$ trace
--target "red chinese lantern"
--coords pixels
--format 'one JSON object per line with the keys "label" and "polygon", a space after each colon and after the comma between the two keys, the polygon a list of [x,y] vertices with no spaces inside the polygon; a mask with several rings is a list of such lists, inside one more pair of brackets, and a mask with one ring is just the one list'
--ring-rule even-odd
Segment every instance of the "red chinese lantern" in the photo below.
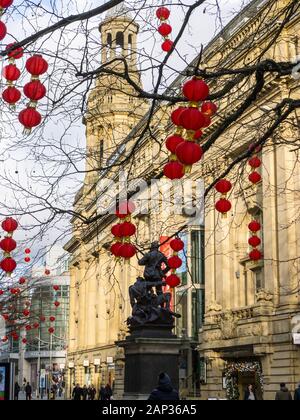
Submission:
{"label": "red chinese lantern", "polygon": [[169,285],[172,288],[174,288],[180,285],[181,281],[179,277],[177,275],[173,274],[172,274],[166,278],[166,282],[168,286]]}
{"label": "red chinese lantern", "polygon": [[182,114],[180,118],[182,125],[186,130],[196,131],[203,127],[204,122],[205,124],[205,119],[203,114],[196,108],[188,108],[182,112]]}
{"label": "red chinese lantern", "polygon": [[261,175],[257,172],[256,171],[252,172],[249,176],[249,180],[254,184],[256,184],[260,182],[262,178],[261,179]]}
{"label": "red chinese lantern", "polygon": [[251,158],[248,163],[249,163],[249,165],[253,168],[259,168],[261,165],[261,161],[259,157],[255,156]]}
{"label": "red chinese lantern", "polygon": [[158,32],[164,37],[166,37],[171,34],[172,30],[172,29],[171,25],[167,24],[168,23],[165,23],[161,24],[158,28]]}
{"label": "red chinese lantern", "polygon": [[116,242],[118,243],[114,243],[111,247],[110,250],[112,254],[116,257],[120,257],[120,249],[123,244],[120,242]]}
{"label": "red chinese lantern", "polygon": [[19,280],[19,284],[21,284],[21,285],[26,283],[26,279],[23,277],[22,276]]}
{"label": "red chinese lantern", "polygon": [[174,43],[170,40],[168,39],[163,42],[161,47],[164,52],[170,52],[172,50]]}
{"label": "red chinese lantern", "polygon": [[34,55],[27,60],[26,64],[26,68],[29,73],[34,77],[36,77],[40,76],[45,73],[48,69],[48,64],[46,60],[40,55]]}
{"label": "red chinese lantern", "polygon": [[29,331],[33,328],[29,325],[28,325],[25,327],[26,331]]}
{"label": "red chinese lantern", "polygon": [[250,225],[249,223],[248,227],[251,232],[255,232],[255,233],[261,230],[261,224],[257,221],[253,220],[255,221],[250,222]]}
{"label": "red chinese lantern", "polygon": [[203,101],[208,97],[209,93],[209,88],[207,84],[202,80],[195,77],[195,78],[192,79],[186,82],[183,86],[183,95],[191,102],[198,102]]}
{"label": "red chinese lantern", "polygon": [[0,9],[4,9],[9,7],[13,4],[13,0],[0,0]]}
{"label": "red chinese lantern", "polygon": [[251,259],[253,261],[257,261],[261,259],[262,258],[262,254],[260,250],[255,249],[253,250],[249,253],[250,260]]}
{"label": "red chinese lantern", "polygon": [[5,37],[7,33],[7,29],[5,24],[1,21],[0,22],[0,41],[2,41]]}
{"label": "red chinese lantern", "polygon": [[9,315],[7,314],[2,314],[3,319],[6,321],[9,319]]}
{"label": "red chinese lantern", "polygon": [[120,228],[121,224],[115,224],[117,225],[113,225],[111,229],[111,232],[113,236],[117,237],[121,237],[120,230]]}
{"label": "red chinese lantern", "polygon": [[133,236],[136,232],[136,226],[133,224],[129,222],[125,222],[121,224],[120,227],[119,232],[120,230],[120,236],[123,237],[128,237]]}
{"label": "red chinese lantern", "polygon": [[[7,54],[10,59],[19,59],[23,57],[23,52],[24,52],[22,47],[18,47],[18,48],[12,50]],[[7,45],[6,50],[8,50],[12,48],[15,44],[16,43],[11,43]]]}
{"label": "red chinese lantern", "polygon": [[168,264],[171,269],[178,269],[182,264],[182,259],[177,256],[173,256],[168,259]]}
{"label": "red chinese lantern", "polygon": [[35,101],[35,102],[42,99],[46,94],[46,89],[44,85],[38,80],[33,80],[25,85],[23,90],[26,97],[28,97],[31,101]]}
{"label": "red chinese lantern", "polygon": [[18,341],[19,337],[19,335],[15,333],[11,335],[13,336],[12,337],[14,341]]}
{"label": "red chinese lantern", "polygon": [[210,117],[211,117],[216,114],[218,108],[217,107],[214,103],[210,102],[204,102],[201,108],[201,112],[206,115]]}
{"label": "red chinese lantern", "polygon": [[248,150],[251,152],[259,153],[262,149],[262,146],[261,145],[257,146],[255,145],[257,144],[253,143],[251,145],[250,143]]}
{"label": "red chinese lantern", "polygon": [[253,247],[254,248],[258,247],[261,243],[261,239],[257,236],[254,236],[250,237],[248,241],[249,245]]}
{"label": "red chinese lantern", "polygon": [[30,313],[30,312],[28,309],[24,309],[23,312],[22,312],[25,317],[28,317]]}
{"label": "red chinese lantern", "polygon": [[50,270],[49,269],[45,269],[45,275],[50,275]]}
{"label": "red chinese lantern", "polygon": [[23,338],[22,341],[23,344],[26,344],[27,343],[27,339],[25,338]]}
{"label": "red chinese lantern", "polygon": [[10,237],[7,237],[2,240],[1,239],[0,246],[1,248],[4,252],[9,253],[16,249],[17,244],[15,240]]}
{"label": "red chinese lantern", "polygon": [[46,319],[45,316],[41,315],[43,316],[40,316],[40,320],[41,322],[45,322]]}
{"label": "red chinese lantern", "polygon": [[58,285],[54,285],[53,288],[56,292],[57,291],[59,290],[59,286]]}
{"label": "red chinese lantern", "polygon": [[0,296],[4,294],[4,291],[0,289]]}
{"label": "red chinese lantern", "polygon": [[170,247],[171,247],[173,251],[178,252],[182,251],[184,248],[184,243],[181,239],[177,238],[173,239],[170,243]]}
{"label": "red chinese lantern", "polygon": [[59,307],[60,306],[60,302],[59,301],[55,301],[54,304],[55,307]]}
{"label": "red chinese lantern", "polygon": [[39,322],[38,324],[37,322],[33,324],[33,326],[35,329],[39,328]]}
{"label": "red chinese lantern", "polygon": [[11,82],[13,82],[19,79],[21,73],[19,69],[17,68],[15,64],[8,64],[3,68],[2,73],[3,77],[7,80]]}
{"label": "red chinese lantern", "polygon": [[19,113],[19,120],[20,122],[25,128],[26,129],[30,130],[40,124],[42,119],[41,114],[35,109],[30,107],[25,109]]}
{"label": "red chinese lantern", "polygon": [[218,192],[222,194],[226,194],[232,189],[232,185],[231,182],[225,179],[221,179],[215,184],[215,188]]}
{"label": "red chinese lantern", "polygon": [[118,207],[116,211],[116,216],[121,219],[124,219],[135,211],[135,206],[133,202],[131,201],[126,201],[128,202],[123,202],[119,203]]}
{"label": "red chinese lantern", "polygon": [[182,125],[182,123],[181,118],[184,111],[188,109],[185,107],[180,107],[178,108],[172,112],[171,117],[171,121],[172,119],[173,124],[179,127],[183,126]]}
{"label": "red chinese lantern", "polygon": [[8,103],[8,104],[13,105],[19,101],[21,97],[21,93],[17,88],[13,86],[9,86],[3,91],[2,96],[3,100]]}
{"label": "red chinese lantern", "polygon": [[232,206],[229,200],[225,199],[226,198],[222,198],[216,203],[215,207],[217,211],[223,214],[225,214],[230,211]]}
{"label": "red chinese lantern", "polygon": [[197,130],[194,135],[193,139],[195,140],[199,140],[203,135],[203,132],[201,130]]}
{"label": "red chinese lantern", "polygon": [[27,256],[27,257],[24,258],[24,260],[27,264],[28,263],[31,261],[31,258]]}
{"label": "red chinese lantern", "polygon": [[157,9],[156,14],[157,18],[162,21],[167,20],[169,18],[170,14],[170,10],[168,8],[164,7],[161,7]]}
{"label": "red chinese lantern", "polygon": [[25,249],[25,254],[30,254],[31,252],[32,251],[28,248]]}
{"label": "red chinese lantern", "polygon": [[15,260],[9,257],[1,261],[0,265],[2,270],[6,272],[7,273],[12,273],[15,269],[17,265]]}
{"label": "red chinese lantern", "polygon": [[125,259],[129,259],[133,257],[136,253],[136,249],[134,245],[128,243],[124,243],[120,248],[119,252],[121,257],[122,257]]}
{"label": "red chinese lantern", "polygon": [[175,154],[176,149],[178,145],[184,142],[184,140],[181,136],[175,135],[168,137],[166,141],[166,146],[169,151],[173,154]]}
{"label": "red chinese lantern", "polygon": [[205,128],[209,127],[210,126],[212,122],[210,117],[207,115],[203,114],[204,118],[204,122],[202,127]]}
{"label": "red chinese lantern", "polygon": [[10,217],[8,217],[2,222],[2,226],[3,230],[11,234],[13,232],[18,228],[18,222],[14,219]]}
{"label": "red chinese lantern", "polygon": [[164,175],[171,180],[180,179],[184,176],[184,168],[182,164],[177,161],[172,161],[168,163],[167,163],[164,168]]}
{"label": "red chinese lantern", "polygon": [[202,159],[203,153],[202,147],[197,144],[189,141],[185,141],[178,145],[176,149],[176,154],[180,162],[185,165],[189,166],[194,164]]}
{"label": "red chinese lantern", "polygon": [[50,316],[49,320],[51,321],[49,322],[53,322],[57,319],[53,316]]}
{"label": "red chinese lantern", "polygon": [[55,333],[53,332],[55,331],[53,327],[50,327],[48,330],[49,333],[51,334]]}

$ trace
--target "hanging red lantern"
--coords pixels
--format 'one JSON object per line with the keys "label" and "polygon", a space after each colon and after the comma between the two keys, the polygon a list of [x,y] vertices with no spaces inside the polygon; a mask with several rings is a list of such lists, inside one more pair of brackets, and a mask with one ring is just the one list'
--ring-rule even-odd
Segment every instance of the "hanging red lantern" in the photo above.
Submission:
{"label": "hanging red lantern", "polygon": [[178,252],[182,251],[184,248],[184,243],[181,239],[177,238],[173,239],[170,243],[170,247],[171,247],[173,251]]}
{"label": "hanging red lantern", "polygon": [[2,222],[2,226],[3,230],[10,234],[15,231],[18,227],[18,222],[14,219],[10,217],[8,217]]}
{"label": "hanging red lantern", "polygon": [[59,307],[60,306],[60,302],[59,301],[55,301],[54,304],[55,307]]}
{"label": "hanging red lantern", "polygon": [[249,163],[249,165],[253,168],[258,168],[260,167],[262,162],[261,161],[259,157],[255,156],[251,158],[248,163]]}
{"label": "hanging red lantern", "polygon": [[26,279],[23,277],[22,276],[19,280],[19,284],[20,284],[22,285],[26,283]]}
{"label": "hanging red lantern", "polygon": [[171,269],[177,269],[181,267],[182,263],[181,257],[180,259],[179,257],[175,255],[175,256],[170,257],[168,260],[168,264]]}
{"label": "hanging red lantern", "polygon": [[39,328],[40,324],[39,326],[39,322],[38,324],[37,322],[33,324],[33,326],[35,329]]}
{"label": "hanging red lantern", "polygon": [[135,211],[135,206],[133,202],[131,201],[125,201],[127,202],[123,202],[119,203],[118,207],[116,211],[116,216],[121,219],[124,219]]}
{"label": "hanging red lantern", "polygon": [[46,60],[40,55],[34,55],[27,60],[26,64],[26,68],[29,73],[34,77],[36,77],[40,76],[45,73],[48,69],[48,64]]}
{"label": "hanging red lantern", "polygon": [[166,277],[166,281],[167,285],[171,287],[172,288],[174,288],[180,285],[181,281],[180,279],[177,275],[173,274],[170,274],[172,275]]}
{"label": "hanging red lantern", "polygon": [[31,249],[27,248],[25,250],[25,254],[30,254],[31,253]]}
{"label": "hanging red lantern", "polygon": [[0,0],[0,9],[5,9],[11,6],[12,5],[14,0]]}
{"label": "hanging red lantern", "polygon": [[122,257],[125,259],[129,259],[133,257],[136,253],[136,249],[134,245],[128,243],[124,243],[120,248],[119,252],[121,257]]}
{"label": "hanging red lantern", "polygon": [[19,101],[21,97],[21,93],[17,88],[13,86],[9,86],[3,91],[2,96],[3,100],[9,104],[13,106],[14,105]]}
{"label": "hanging red lantern", "polygon": [[117,237],[121,237],[120,228],[121,224],[115,224],[117,225],[113,225],[111,229],[111,232],[113,236]]}
{"label": "hanging red lantern", "polygon": [[51,334],[55,333],[53,332],[55,331],[53,327],[50,327],[48,330],[49,333]]}
{"label": "hanging red lantern", "polygon": [[250,151],[248,152],[253,152],[258,153],[262,150],[262,146],[261,145],[257,146],[255,145],[257,144],[253,143],[251,145],[250,143],[248,150]]}
{"label": "hanging red lantern", "polygon": [[2,73],[3,77],[10,82],[14,82],[14,81],[18,80],[21,74],[20,70],[17,68],[15,64],[8,64],[3,68]]}
{"label": "hanging red lantern", "polygon": [[4,252],[9,253],[16,249],[17,244],[15,240],[10,237],[7,237],[2,240],[1,239],[0,246],[1,248]]}
{"label": "hanging red lantern", "polygon": [[184,140],[181,136],[175,135],[168,137],[166,141],[166,146],[169,151],[173,154],[175,154],[176,149],[178,145],[184,142]]}
{"label": "hanging red lantern", "polygon": [[217,109],[217,105],[211,102],[206,102],[202,104],[201,111],[204,114],[210,117],[211,117],[216,114],[218,107]]}
{"label": "hanging red lantern", "polygon": [[209,93],[209,88],[207,84],[202,80],[198,78],[194,77],[194,78],[186,82],[183,86],[183,95],[191,102],[198,102],[203,101],[208,97]]}
{"label": "hanging red lantern", "polygon": [[30,315],[30,311],[28,309],[24,309],[23,312],[22,312],[25,317],[28,317]]}
{"label": "hanging red lantern", "polygon": [[31,107],[25,109],[19,113],[19,120],[20,122],[25,128],[26,129],[30,130],[40,124],[42,119],[41,114],[35,109]]}
{"label": "hanging red lantern", "polygon": [[22,341],[23,344],[26,344],[27,343],[27,339],[25,338],[23,338]]}
{"label": "hanging red lantern", "polygon": [[226,198],[222,198],[216,203],[215,207],[217,211],[223,214],[225,214],[230,211],[232,206],[229,200],[225,199]]}
{"label": "hanging red lantern", "polygon": [[50,275],[50,270],[49,269],[45,269],[45,275]]}
{"label": "hanging red lantern", "polygon": [[120,225],[119,234],[120,232],[120,237],[128,237],[133,236],[136,232],[136,226],[133,224],[129,222],[125,222]]}
{"label": "hanging red lantern", "polygon": [[12,337],[14,341],[18,341],[19,337],[19,335],[15,333],[12,335]]}
{"label": "hanging red lantern", "polygon": [[53,288],[56,292],[57,291],[59,290],[59,286],[58,285],[54,285]]}
{"label": "hanging red lantern", "polygon": [[189,141],[185,141],[178,145],[176,149],[176,155],[180,162],[185,165],[189,166],[194,164],[201,160],[202,156],[203,156],[203,152],[202,147],[197,144]]}
{"label": "hanging red lantern", "polygon": [[40,316],[40,320],[41,322],[45,322],[46,319],[45,316],[41,315],[43,316]]}
{"label": "hanging red lantern", "polygon": [[33,328],[29,325],[28,325],[25,327],[26,331],[29,331]]}
{"label": "hanging red lantern", "polygon": [[212,122],[211,119],[208,115],[202,114],[204,117],[204,122],[202,127],[205,128],[209,127],[210,126]]}
{"label": "hanging red lantern", "polygon": [[0,295],[1,297],[4,293],[4,291],[0,289]]}
{"label": "hanging red lantern", "polygon": [[7,29],[5,24],[1,21],[0,22],[0,41],[2,41],[5,37],[7,33]]}
{"label": "hanging red lantern", "polygon": [[162,46],[161,47],[164,52],[170,52],[172,49],[174,44],[172,40],[166,39],[162,44]]}
{"label": "hanging red lantern", "polygon": [[23,90],[26,97],[28,97],[30,100],[35,102],[40,100],[45,97],[46,93],[46,89],[44,85],[38,80],[33,80],[25,85]]}
{"label": "hanging red lantern", "polygon": [[254,248],[258,247],[261,243],[261,239],[257,236],[254,236],[250,237],[248,241],[249,245],[253,247]]}
{"label": "hanging red lantern", "polygon": [[258,221],[254,220],[255,221],[250,222],[248,226],[248,227],[250,231],[255,233],[261,230],[261,225]]}
{"label": "hanging red lantern", "polygon": [[203,135],[203,131],[201,130],[197,130],[194,135],[193,139],[195,140],[199,140]]}
{"label": "hanging red lantern", "polygon": [[31,261],[31,258],[27,256],[24,258],[24,260],[27,264],[28,263]]}
{"label": "hanging red lantern", "polygon": [[182,164],[177,161],[171,161],[164,166],[164,175],[171,180],[180,179],[184,176],[184,168]]}
{"label": "hanging red lantern", "polygon": [[215,188],[218,192],[222,194],[226,194],[232,189],[232,185],[231,182],[225,179],[221,179],[215,184]]}
{"label": "hanging red lantern", "polygon": [[255,249],[253,250],[249,253],[250,260],[251,259],[253,261],[260,261],[258,260],[262,259],[262,254],[259,250]]}
{"label": "hanging red lantern", "polygon": [[164,7],[161,7],[157,9],[156,14],[157,18],[162,21],[167,20],[169,18],[170,14],[170,10],[168,8]]}
{"label": "hanging red lantern", "polygon": [[[7,54],[10,59],[19,59],[23,57],[23,54],[24,52],[22,47],[18,47],[18,48],[12,50]],[[10,50],[15,44],[16,43],[11,43],[7,45],[6,50]]]}
{"label": "hanging red lantern", "polygon": [[184,107],[180,107],[178,108],[172,112],[171,117],[171,121],[172,119],[173,124],[179,127],[183,126],[182,125],[181,117],[182,117],[183,112],[187,110],[189,108]]}
{"label": "hanging red lantern", "polygon": [[261,179],[261,175],[257,172],[256,171],[252,172],[249,176],[249,180],[254,184],[256,184],[260,182],[262,178]]}
{"label": "hanging red lantern", "polygon": [[120,257],[120,249],[123,244],[120,242],[116,242],[118,243],[114,243],[111,247],[110,250],[112,254],[116,257]]}
{"label": "hanging red lantern", "polygon": [[1,261],[0,265],[2,270],[9,274],[10,273],[12,273],[15,269],[17,265],[15,260],[9,257]]}
{"label": "hanging red lantern", "polygon": [[2,314],[3,319],[6,321],[9,319],[9,315],[7,314]]}
{"label": "hanging red lantern", "polygon": [[49,322],[53,322],[57,319],[53,316],[50,316],[49,320],[51,321]]}
{"label": "hanging red lantern", "polygon": [[168,23],[165,23],[161,24],[158,28],[158,32],[164,37],[166,37],[170,35],[172,31],[172,29],[171,25],[167,24]]}
{"label": "hanging red lantern", "polygon": [[182,112],[182,114],[180,118],[182,125],[186,130],[191,131],[196,131],[202,128],[205,121],[204,115],[196,108],[190,107],[192,108],[188,108]]}

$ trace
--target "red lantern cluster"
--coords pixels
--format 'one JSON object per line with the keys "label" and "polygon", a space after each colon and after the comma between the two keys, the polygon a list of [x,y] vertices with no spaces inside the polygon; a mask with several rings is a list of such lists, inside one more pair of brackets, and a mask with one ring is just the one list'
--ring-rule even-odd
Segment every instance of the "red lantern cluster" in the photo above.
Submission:
{"label": "red lantern cluster", "polygon": [[228,212],[230,211],[232,206],[230,201],[227,198],[227,194],[231,191],[232,187],[232,186],[231,182],[225,179],[221,179],[215,184],[215,188],[218,193],[222,194],[222,197],[216,202],[215,206],[216,210],[222,214],[222,217],[226,217]]}
{"label": "red lantern cluster", "polygon": [[5,9],[11,6],[13,2],[13,0],[0,0],[0,41],[1,41],[6,37],[7,31],[6,25],[1,21],[1,18]]}
{"label": "red lantern cluster", "polygon": [[[21,73],[15,62],[16,58],[22,57],[23,51],[22,49],[22,55],[19,51],[15,56],[12,54],[15,50],[11,51],[13,52],[8,54],[9,58],[9,64],[3,67],[2,73],[3,77],[7,80],[7,85],[6,89],[2,93],[2,98],[11,108],[15,109],[16,104],[21,98],[21,94],[20,90],[15,87],[14,84],[20,77]],[[13,44],[9,44],[8,47],[12,47]],[[1,20],[0,23],[1,24]]]}
{"label": "red lantern cluster", "polygon": [[201,160],[203,153],[202,147],[197,143],[203,134],[202,129],[211,125],[211,118],[217,110],[216,105],[210,102],[204,102],[209,95],[209,87],[204,81],[195,77],[183,84],[183,94],[189,103],[187,107],[180,107],[171,113],[171,119],[173,123],[177,128],[175,134],[167,138],[166,143],[166,147],[171,154],[168,162],[164,168],[164,175],[172,180],[176,179],[180,179],[187,173],[191,171],[193,165]]}
{"label": "red lantern cluster", "polygon": [[178,256],[178,252],[179,252],[183,251],[184,247],[184,243],[180,238],[176,237],[176,238],[172,240],[171,239],[170,246],[173,251],[173,256],[168,259],[168,264],[171,269],[171,273],[170,275],[166,277],[166,282],[169,287],[174,288],[180,285],[181,281],[179,277],[176,274],[176,270],[182,266],[182,261],[180,257]]}
{"label": "red lantern cluster", "polygon": [[41,115],[36,109],[39,100],[45,97],[46,93],[46,88],[40,81],[39,77],[46,73],[48,69],[48,64],[46,60],[40,55],[34,55],[28,59],[26,63],[26,67],[27,71],[31,74],[31,81],[25,85],[23,90],[25,95],[30,101],[26,109],[25,109],[19,113],[19,121],[24,127],[25,132],[29,134],[33,128],[37,126],[41,123],[42,119]]}
{"label": "red lantern cluster", "polygon": [[168,52],[172,51],[173,43],[169,37],[172,32],[172,26],[166,21],[169,19],[170,15],[170,10],[166,7],[161,7],[156,10],[156,15],[160,22],[158,29],[159,34],[164,38],[164,42],[162,44],[162,49],[164,52]]}
{"label": "red lantern cluster", "polygon": [[131,222],[131,218],[132,214],[135,210],[135,204],[131,201],[120,202],[116,211],[116,216],[121,220],[117,224],[112,226],[111,232],[114,237],[116,242],[113,243],[110,249],[111,253],[117,258],[123,258],[127,260],[131,259],[136,253],[136,248],[131,242],[131,237],[135,235],[136,231],[136,226]]}
{"label": "red lantern cluster", "polygon": [[31,249],[27,248],[25,250],[25,256],[24,260],[27,264],[28,263],[31,261],[30,255],[31,253]]}
{"label": "red lantern cluster", "polygon": [[258,236],[258,233],[261,229],[261,225],[258,221],[254,220],[253,221],[249,223],[248,228],[251,233],[251,235],[248,240],[248,244],[253,248],[249,254],[249,258],[253,261],[258,261],[262,259],[262,253],[258,248],[261,244],[261,240]]}
{"label": "red lantern cluster", "polygon": [[2,223],[2,228],[7,234],[4,239],[0,241],[0,246],[4,253],[4,258],[0,264],[1,269],[6,272],[9,277],[15,269],[17,265],[15,260],[11,256],[11,252],[15,250],[17,245],[15,240],[12,238],[14,231],[18,228],[18,224],[16,220],[8,216]]}
{"label": "red lantern cluster", "polygon": [[258,171],[262,164],[261,160],[257,155],[257,153],[262,149],[259,147],[255,147],[254,145],[250,145],[249,147],[249,151],[255,150],[254,151],[254,155],[249,159],[248,163],[251,168],[251,172],[249,175],[249,180],[253,185],[257,185],[261,180],[262,179],[260,174]]}

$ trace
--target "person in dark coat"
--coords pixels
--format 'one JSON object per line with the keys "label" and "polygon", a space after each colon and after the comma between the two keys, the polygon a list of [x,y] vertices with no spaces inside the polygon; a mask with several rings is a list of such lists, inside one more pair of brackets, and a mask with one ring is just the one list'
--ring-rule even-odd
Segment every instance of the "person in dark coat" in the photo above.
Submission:
{"label": "person in dark coat", "polygon": [[82,389],[79,384],[76,384],[76,385],[73,390],[72,394],[73,400],[81,400],[82,394]]}
{"label": "person in dark coat", "polygon": [[164,373],[160,373],[158,380],[158,387],[153,390],[148,399],[148,400],[153,401],[161,401],[165,400],[167,401],[176,400],[180,400],[179,396],[178,391],[173,388],[171,380],[167,373],[162,372]]}
{"label": "person in dark coat", "polygon": [[96,395],[96,389],[93,385],[91,386],[90,386],[88,390],[89,400],[94,400]]}
{"label": "person in dark coat", "polygon": [[18,400],[19,398],[20,387],[18,383],[19,382],[16,382],[14,388],[14,400]]}
{"label": "person in dark coat", "polygon": [[104,401],[106,398],[105,399],[106,395],[105,387],[102,385],[99,392],[99,400],[100,400]]}
{"label": "person in dark coat", "polygon": [[82,390],[82,392],[83,400],[87,400],[88,394],[88,389],[86,385],[85,384]]}
{"label": "person in dark coat", "polygon": [[245,401],[249,400],[253,400],[256,401],[257,399],[255,391],[252,384],[249,384],[246,390],[244,395],[244,399]]}
{"label": "person in dark coat", "polygon": [[295,391],[294,396],[294,400],[297,401],[297,400],[300,401],[300,383],[299,381],[298,387]]}
{"label": "person in dark coat", "polygon": [[277,392],[275,398],[275,400],[286,401],[290,400],[289,401],[293,400],[292,396],[285,383],[281,383],[280,386],[280,391]]}
{"label": "person in dark coat", "polygon": [[25,388],[26,400],[31,400],[32,398],[32,388],[30,384],[29,383],[28,381],[27,384]]}
{"label": "person in dark coat", "polygon": [[108,383],[105,388],[105,399],[107,400],[111,400],[113,395],[112,389],[110,385]]}

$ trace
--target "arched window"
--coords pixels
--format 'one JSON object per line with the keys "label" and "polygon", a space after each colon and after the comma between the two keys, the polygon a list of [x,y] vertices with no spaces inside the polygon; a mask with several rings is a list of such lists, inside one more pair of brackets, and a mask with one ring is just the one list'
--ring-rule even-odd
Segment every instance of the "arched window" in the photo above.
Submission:
{"label": "arched window", "polygon": [[128,54],[130,58],[132,55],[133,43],[133,39],[132,34],[129,34],[128,39]]}
{"label": "arched window", "polygon": [[118,32],[116,36],[116,53],[117,55],[121,55],[123,51],[124,45],[124,34],[122,32]]}
{"label": "arched window", "polygon": [[113,34],[109,33],[107,35],[107,59],[109,59],[111,54],[112,42],[112,35]]}

